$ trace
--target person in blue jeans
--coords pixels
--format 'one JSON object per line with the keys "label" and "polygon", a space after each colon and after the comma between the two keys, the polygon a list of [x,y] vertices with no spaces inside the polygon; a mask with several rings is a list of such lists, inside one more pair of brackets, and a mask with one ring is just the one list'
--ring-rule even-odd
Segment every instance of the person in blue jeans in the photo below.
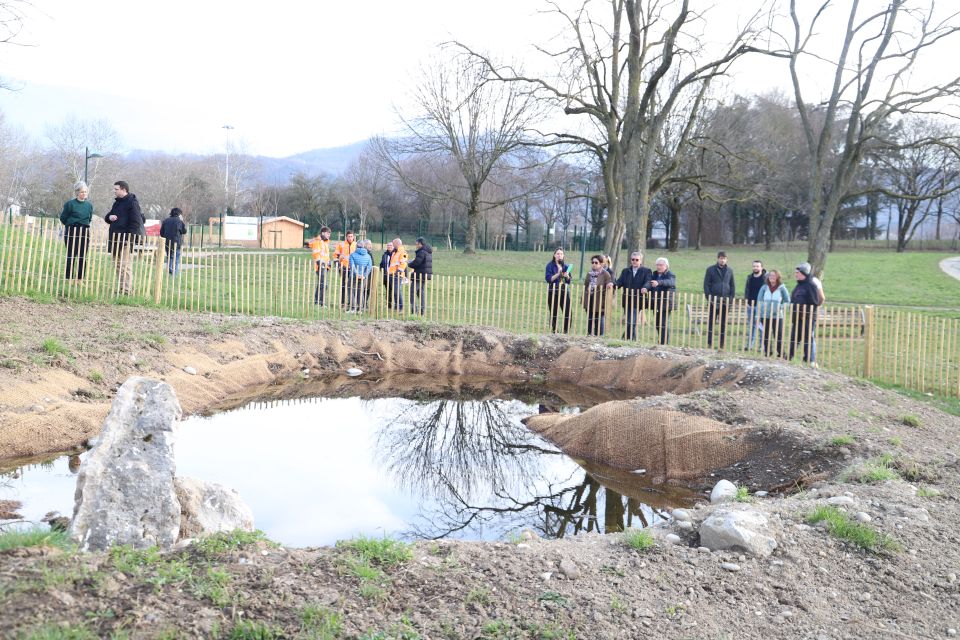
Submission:
{"label": "person in blue jeans", "polygon": [[182,210],[176,207],[171,209],[169,217],[162,222],[161,227],[160,234],[166,241],[167,268],[170,275],[175,275],[179,272],[180,266],[183,237],[187,231],[186,227],[182,219]]}

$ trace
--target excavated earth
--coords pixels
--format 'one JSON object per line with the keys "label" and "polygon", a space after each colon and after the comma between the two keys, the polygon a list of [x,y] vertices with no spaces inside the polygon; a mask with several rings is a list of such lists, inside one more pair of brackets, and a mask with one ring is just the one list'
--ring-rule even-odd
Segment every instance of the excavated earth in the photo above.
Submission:
{"label": "excavated earth", "polygon": [[[81,447],[98,432],[116,388],[131,374],[160,378],[173,386],[187,415],[292,393],[282,382],[306,376],[295,393],[328,396],[340,383],[325,375],[357,366],[387,383],[373,393],[394,393],[405,373],[430,374],[438,387],[418,389],[426,398],[464,380],[491,380],[491,388],[548,383],[566,403],[596,404],[597,418],[588,428],[541,417],[529,425],[589,467],[597,462],[625,470],[644,459],[645,440],[629,437],[629,426],[640,421],[682,438],[710,436],[696,445],[714,473],[694,478],[689,468],[663,477],[707,490],[720,477],[770,494],[747,505],[767,516],[779,543],[771,557],[755,558],[732,551],[703,552],[696,534],[669,522],[656,528],[656,546],[642,552],[629,548],[622,533],[544,540],[532,535],[498,543],[414,542],[412,559],[386,569],[374,586],[356,577],[345,548],[292,549],[257,542],[216,554],[182,548],[134,570],[109,554],[80,554],[43,547],[0,551],[0,633],[3,637],[640,638],[913,638],[952,637],[960,627],[960,519],[960,420],[934,407],[860,381],[810,369],[682,349],[604,346],[581,338],[514,336],[486,329],[414,323],[327,323],[160,311],[121,306],[46,304],[6,297],[0,300],[0,471]],[[893,541],[884,551],[866,551],[806,522],[807,514],[830,498]],[[858,482],[870,460],[893,472],[894,480]],[[321,630],[304,611],[336,612],[340,623]],[[734,439],[747,457],[714,454]],[[703,503],[691,511],[696,523],[716,508]],[[201,578],[213,569],[221,579],[217,591]],[[15,515],[16,505],[0,503],[0,519]],[[670,532],[680,534],[679,545],[665,540]]]}

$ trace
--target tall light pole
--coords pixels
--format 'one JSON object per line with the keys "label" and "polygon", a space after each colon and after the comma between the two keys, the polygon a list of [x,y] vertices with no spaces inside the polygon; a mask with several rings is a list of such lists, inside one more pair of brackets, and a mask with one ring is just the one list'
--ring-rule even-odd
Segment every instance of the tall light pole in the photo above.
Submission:
{"label": "tall light pole", "polygon": [[226,149],[225,172],[225,204],[221,216],[219,228],[219,246],[222,247],[224,218],[229,206],[229,164],[230,146],[229,132],[235,128],[227,123],[221,127],[226,131]]}
{"label": "tall light pole", "polygon": [[89,147],[85,147],[85,153],[84,176],[84,182],[89,188],[88,175],[88,163],[89,159],[94,158],[100,158],[104,157],[100,154],[95,152],[90,154]]}

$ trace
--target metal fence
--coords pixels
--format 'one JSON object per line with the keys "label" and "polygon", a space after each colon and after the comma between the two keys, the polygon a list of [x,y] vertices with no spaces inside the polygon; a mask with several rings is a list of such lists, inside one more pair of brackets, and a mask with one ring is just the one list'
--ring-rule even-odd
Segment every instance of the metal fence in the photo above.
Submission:
{"label": "metal fence", "polygon": [[268,253],[253,251],[184,250],[177,275],[172,275],[161,238],[149,237],[110,247],[105,236],[96,233],[83,248],[83,279],[79,279],[79,246],[68,249],[59,224],[41,221],[29,226],[0,225],[0,292],[92,301],[152,304],[178,310],[352,321],[388,319],[418,320],[455,325],[489,326],[521,334],[567,333],[574,336],[594,335],[607,341],[704,349],[712,347],[751,357],[813,362],[826,369],[943,396],[960,396],[960,320],[867,305],[825,305],[816,310],[786,307],[782,318],[757,321],[743,299],[713,302],[697,295],[679,293],[669,299],[631,298],[624,304],[621,291],[606,290],[590,297],[583,283],[573,283],[557,295],[549,296],[546,282],[471,276],[435,276],[423,282],[404,274],[388,275],[376,269],[363,280],[337,268],[316,273],[308,252]]}

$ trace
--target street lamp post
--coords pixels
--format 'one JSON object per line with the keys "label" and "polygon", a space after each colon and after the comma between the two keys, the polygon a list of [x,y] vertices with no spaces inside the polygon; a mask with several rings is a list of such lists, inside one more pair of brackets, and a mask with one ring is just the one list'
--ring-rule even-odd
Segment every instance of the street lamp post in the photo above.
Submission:
{"label": "street lamp post", "polygon": [[226,148],[225,171],[225,203],[224,208],[221,214],[219,229],[219,246],[222,248],[224,219],[229,205],[229,157],[230,153],[229,138],[229,132],[235,128],[229,124],[221,126],[226,132],[227,141]]}
{"label": "street lamp post", "polygon": [[94,158],[100,158],[104,157],[100,154],[95,152],[90,154],[89,147],[85,147],[85,153],[84,176],[84,183],[89,186],[88,177],[88,163],[89,159]]}

